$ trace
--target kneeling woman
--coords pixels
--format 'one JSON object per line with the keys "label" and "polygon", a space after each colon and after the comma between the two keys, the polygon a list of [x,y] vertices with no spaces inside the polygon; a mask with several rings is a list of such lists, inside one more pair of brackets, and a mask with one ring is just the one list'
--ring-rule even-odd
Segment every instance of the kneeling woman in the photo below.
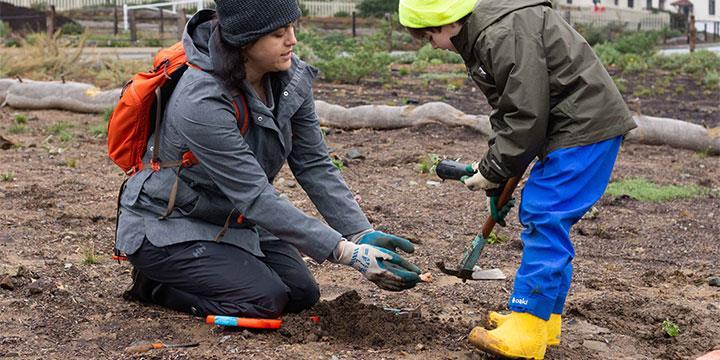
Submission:
{"label": "kneeling woman", "polygon": [[[132,288],[126,292],[126,298],[149,302],[197,315],[218,314],[258,317],[272,317],[309,308],[318,301],[320,290],[301,257],[300,251],[320,263],[326,260],[351,266],[382,288],[396,291],[411,288],[419,281],[419,269],[395,253],[396,247],[411,253],[414,246],[405,239],[373,230],[328,156],[314,107],[311,85],[317,71],[291,54],[296,41],[292,24],[301,14],[295,0],[234,0],[218,2],[217,11],[204,10],[195,15],[186,26],[183,43],[190,64],[168,100],[157,143],[159,160],[178,160],[190,150],[200,163],[178,173],[178,168],[145,169],[130,178],[122,195],[118,223],[117,250],[126,253],[134,267]],[[275,190],[271,183],[285,162],[329,225],[303,213]],[[246,96],[250,121],[246,124],[236,121],[236,115],[243,110],[238,93]],[[174,195],[169,194],[177,178],[178,182]],[[147,161],[152,150],[148,145]]]}

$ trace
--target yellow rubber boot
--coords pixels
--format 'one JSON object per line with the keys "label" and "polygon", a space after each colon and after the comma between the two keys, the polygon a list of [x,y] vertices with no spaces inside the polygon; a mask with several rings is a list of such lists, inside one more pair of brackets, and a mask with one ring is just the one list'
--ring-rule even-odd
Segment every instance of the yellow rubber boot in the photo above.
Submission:
{"label": "yellow rubber boot", "polygon": [[547,321],[528,313],[512,312],[502,324],[494,330],[489,331],[481,327],[477,327],[472,330],[468,338],[471,343],[482,350],[489,353],[508,358],[519,359],[543,359],[547,346]]}
{"label": "yellow rubber boot", "polygon": [[[548,334],[547,345],[550,346],[555,346],[560,344],[560,340],[562,323],[562,318],[560,314],[552,314],[548,322],[547,330]],[[489,314],[488,319],[491,326],[496,327],[501,325],[509,318],[510,314],[502,314],[498,312],[492,311]]]}

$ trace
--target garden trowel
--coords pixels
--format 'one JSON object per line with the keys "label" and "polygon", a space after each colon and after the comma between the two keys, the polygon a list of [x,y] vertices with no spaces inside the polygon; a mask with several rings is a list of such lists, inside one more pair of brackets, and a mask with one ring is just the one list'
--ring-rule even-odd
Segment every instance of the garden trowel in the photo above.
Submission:
{"label": "garden trowel", "polygon": [[[482,232],[475,237],[471,243],[469,248],[465,251],[463,258],[456,269],[445,268],[444,260],[436,263],[436,264],[443,273],[457,277],[463,280],[497,280],[506,278],[500,269],[480,269],[476,264],[485,245],[496,223],[496,221],[489,215],[482,228]],[[461,163],[456,161],[448,160],[440,160],[435,167],[436,174],[443,180],[450,179],[462,181],[473,175],[475,171],[471,165]],[[511,199],[512,195],[520,180],[520,176],[509,178],[497,201],[497,207],[502,208]]]}

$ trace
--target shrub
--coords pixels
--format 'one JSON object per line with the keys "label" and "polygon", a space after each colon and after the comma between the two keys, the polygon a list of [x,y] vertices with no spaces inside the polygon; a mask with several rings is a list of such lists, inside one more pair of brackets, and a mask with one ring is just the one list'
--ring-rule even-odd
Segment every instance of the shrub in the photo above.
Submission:
{"label": "shrub", "polygon": [[705,75],[703,82],[704,86],[709,89],[718,89],[720,86],[720,72],[716,71],[708,71]]}
{"label": "shrub", "polygon": [[615,49],[612,45],[608,43],[600,44],[594,46],[593,48],[597,56],[600,58],[601,62],[607,66],[612,65],[618,65],[622,55],[619,51]]}
{"label": "shrub", "polygon": [[720,55],[707,50],[699,50],[689,55],[689,59],[683,64],[682,70],[687,73],[694,74],[700,73],[704,71],[708,71],[720,69]]}
{"label": "shrub", "polygon": [[344,11],[338,11],[333,15],[334,17],[345,18],[349,17],[351,15],[348,12]]}
{"label": "shrub", "polygon": [[641,55],[633,54],[624,54],[621,58],[618,65],[625,71],[631,73],[636,73],[646,71],[649,67],[645,56]]}
{"label": "shrub", "polygon": [[361,17],[382,17],[386,12],[391,14],[396,13],[399,5],[399,0],[362,0],[357,7]]}
{"label": "shrub", "polygon": [[625,54],[642,54],[646,55],[654,52],[657,41],[658,34],[654,32],[636,32],[628,35],[623,35],[612,43],[616,50]]}
{"label": "shrub", "polygon": [[4,38],[10,35],[12,29],[10,27],[9,23],[1,21],[0,22],[0,38]]}
{"label": "shrub", "polygon": [[443,63],[449,63],[458,64],[463,63],[463,59],[459,54],[445,50],[433,49],[429,43],[420,48],[416,55],[416,60],[426,61],[432,64]]}
{"label": "shrub", "polygon": [[81,34],[85,31],[84,30],[83,26],[78,23],[74,22],[66,22],[61,28],[62,33],[66,35],[77,35]]}

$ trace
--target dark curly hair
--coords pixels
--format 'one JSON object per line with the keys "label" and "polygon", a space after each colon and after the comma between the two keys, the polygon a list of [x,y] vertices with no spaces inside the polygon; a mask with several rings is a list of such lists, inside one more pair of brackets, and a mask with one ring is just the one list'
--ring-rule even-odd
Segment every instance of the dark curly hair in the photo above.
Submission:
{"label": "dark curly hair", "polygon": [[247,60],[245,56],[243,46],[235,46],[227,42],[221,35],[221,27],[220,22],[216,19],[213,24],[214,28],[213,32],[215,36],[212,36],[214,43],[214,48],[220,52],[212,58],[214,72],[223,82],[226,87],[233,93],[239,93],[241,90],[241,83],[245,80],[246,76],[245,64]]}

